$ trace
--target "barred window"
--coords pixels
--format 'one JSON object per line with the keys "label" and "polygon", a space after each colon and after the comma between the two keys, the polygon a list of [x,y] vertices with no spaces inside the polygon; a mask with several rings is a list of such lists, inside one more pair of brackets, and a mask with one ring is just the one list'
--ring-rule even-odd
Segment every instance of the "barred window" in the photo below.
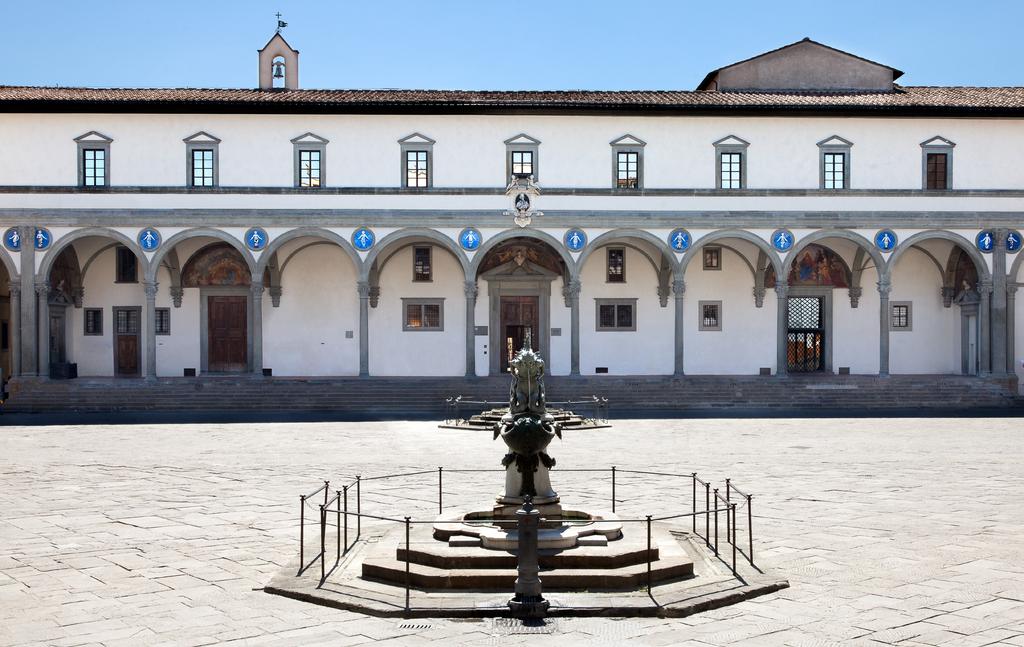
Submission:
{"label": "barred window", "polygon": [[413,270],[413,281],[420,282],[427,282],[432,281],[432,249],[428,246],[418,246],[413,248],[414,265]]}
{"label": "barred window", "polygon": [[103,328],[102,324],[103,316],[103,310],[100,308],[86,308],[84,311],[84,334],[90,336],[98,336],[103,334]]}
{"label": "barred window", "polygon": [[403,331],[443,331],[443,299],[403,299],[403,308],[404,314]]}
{"label": "barred window", "polygon": [[321,150],[299,150],[299,187],[317,188],[321,186]]}
{"label": "barred window", "polygon": [[607,248],[607,282],[618,283],[625,283],[625,272],[624,261],[625,255],[624,248]]}
{"label": "barred window", "polygon": [[171,331],[170,324],[170,308],[156,308],[155,313],[155,334],[160,335],[170,335]]}
{"label": "barred window", "polygon": [[597,311],[597,321],[596,330],[601,331],[636,331],[635,313],[636,305],[636,299],[596,299]]}
{"label": "barred window", "polygon": [[700,331],[722,331],[722,301],[700,301],[698,305],[698,311],[700,316],[699,327]]}
{"label": "barred window", "polygon": [[410,188],[424,188],[429,187],[428,150],[410,150],[406,152],[406,186]]}
{"label": "barred window", "polygon": [[911,302],[892,302],[890,305],[891,310],[890,329],[894,331],[908,331],[912,330],[912,306]]}
{"label": "barred window", "polygon": [[742,188],[742,153],[738,152],[723,152],[721,155],[721,188],[726,189],[738,189]]}

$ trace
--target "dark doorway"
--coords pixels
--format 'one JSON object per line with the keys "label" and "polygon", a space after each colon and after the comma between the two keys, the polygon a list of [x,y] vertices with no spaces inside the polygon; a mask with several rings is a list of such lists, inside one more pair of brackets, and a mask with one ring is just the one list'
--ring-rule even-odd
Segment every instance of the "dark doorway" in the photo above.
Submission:
{"label": "dark doorway", "polygon": [[787,316],[788,321],[787,342],[788,371],[793,372],[812,372],[824,370],[825,344],[825,332],[823,310],[823,299],[819,297],[790,297],[788,301]]}
{"label": "dark doorway", "polygon": [[208,372],[243,372],[247,370],[247,296],[208,296]]}
{"label": "dark doorway", "polygon": [[527,334],[531,337],[531,348],[539,351],[539,296],[502,296],[500,302],[501,337],[502,341],[501,358],[501,372],[507,372],[509,366],[516,353],[523,347]]}
{"label": "dark doorway", "polygon": [[141,308],[137,307],[113,307],[114,321],[114,354],[115,376],[131,377],[140,375],[140,330]]}

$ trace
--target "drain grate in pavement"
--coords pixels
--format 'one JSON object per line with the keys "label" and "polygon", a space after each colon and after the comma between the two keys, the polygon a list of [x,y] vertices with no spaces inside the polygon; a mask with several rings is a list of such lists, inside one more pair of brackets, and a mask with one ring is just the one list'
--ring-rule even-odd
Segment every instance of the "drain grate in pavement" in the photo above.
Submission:
{"label": "drain grate in pavement", "polygon": [[432,628],[432,624],[428,622],[405,621],[399,624],[398,627],[399,629],[408,630],[424,630]]}
{"label": "drain grate in pavement", "polygon": [[490,621],[492,632],[501,635],[536,634],[554,634],[557,628],[556,623],[553,619],[527,619],[505,618],[496,618]]}

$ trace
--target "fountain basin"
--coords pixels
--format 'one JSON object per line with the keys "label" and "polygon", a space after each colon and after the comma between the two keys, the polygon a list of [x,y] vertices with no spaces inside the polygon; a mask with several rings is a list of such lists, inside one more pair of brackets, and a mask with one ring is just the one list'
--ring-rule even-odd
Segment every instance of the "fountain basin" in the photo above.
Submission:
{"label": "fountain basin", "polygon": [[[559,515],[542,519],[538,533],[538,546],[539,550],[566,549],[581,546],[606,546],[608,542],[622,539],[622,525],[613,513],[590,513],[581,511],[563,510]],[[481,521],[494,519],[493,511],[478,511],[459,515],[439,516],[433,525],[433,539],[447,542],[453,546],[467,547],[478,546],[486,549],[507,551],[518,549],[518,532],[514,521]]]}

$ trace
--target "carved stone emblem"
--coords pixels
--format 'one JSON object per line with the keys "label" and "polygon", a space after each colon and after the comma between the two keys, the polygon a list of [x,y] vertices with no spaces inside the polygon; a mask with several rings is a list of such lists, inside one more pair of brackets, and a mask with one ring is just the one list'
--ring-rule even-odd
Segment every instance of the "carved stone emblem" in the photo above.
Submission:
{"label": "carved stone emblem", "polygon": [[542,216],[543,212],[533,210],[533,198],[539,195],[540,191],[532,176],[525,176],[513,175],[506,190],[506,195],[512,197],[513,210],[505,211],[505,215],[512,215],[517,226],[526,227],[530,225],[534,216]]}

